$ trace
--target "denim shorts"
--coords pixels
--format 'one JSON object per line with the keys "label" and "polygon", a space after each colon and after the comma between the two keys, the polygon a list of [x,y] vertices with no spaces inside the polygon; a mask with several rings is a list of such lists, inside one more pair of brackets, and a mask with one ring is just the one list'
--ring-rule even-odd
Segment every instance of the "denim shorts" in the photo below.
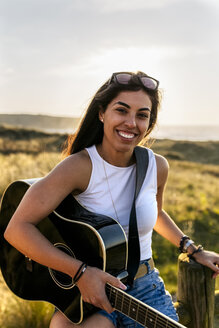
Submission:
{"label": "denim shorts", "polygon": [[[159,271],[156,269],[151,270],[149,265],[147,261],[141,261],[141,263],[145,263],[148,268],[148,273],[142,277],[135,280],[132,287],[127,286],[126,292],[132,296],[161,312],[172,319],[178,322],[178,317],[172,301],[171,295],[165,289],[164,283],[162,279],[159,275]],[[118,328],[140,328],[144,326],[135,322],[131,319],[119,312],[115,311],[109,315],[105,310],[100,310],[98,313],[106,317]]]}

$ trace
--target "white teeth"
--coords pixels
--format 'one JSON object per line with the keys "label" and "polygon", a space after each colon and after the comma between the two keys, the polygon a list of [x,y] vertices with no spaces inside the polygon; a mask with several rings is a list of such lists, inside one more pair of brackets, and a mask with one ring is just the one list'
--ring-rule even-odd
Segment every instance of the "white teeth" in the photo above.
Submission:
{"label": "white teeth", "polygon": [[125,138],[130,139],[134,137],[134,134],[129,134],[121,131],[117,132],[120,133],[118,134]]}

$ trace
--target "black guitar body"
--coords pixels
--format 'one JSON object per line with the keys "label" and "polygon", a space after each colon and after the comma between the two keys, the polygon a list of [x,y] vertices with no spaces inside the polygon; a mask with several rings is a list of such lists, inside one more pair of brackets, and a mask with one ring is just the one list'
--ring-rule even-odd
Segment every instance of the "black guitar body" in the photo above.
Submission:
{"label": "black guitar body", "polygon": [[[38,227],[42,234],[54,245],[70,255],[87,263],[88,265],[97,267],[115,276],[125,277],[127,264],[127,240],[124,231],[117,221],[109,217],[90,212],[78,203],[72,195],[68,195],[55,211],[41,221]],[[98,310],[91,305],[82,301],[80,293],[77,287],[73,285],[72,278],[60,272],[48,268],[37,263],[26,257],[9,244],[4,238],[3,235],[7,225],[27,190],[37,179],[16,181],[7,188],[3,196],[0,215],[0,264],[3,276],[9,288],[18,296],[24,299],[48,301],[54,305],[60,310],[74,323],[80,323],[87,315]]]}

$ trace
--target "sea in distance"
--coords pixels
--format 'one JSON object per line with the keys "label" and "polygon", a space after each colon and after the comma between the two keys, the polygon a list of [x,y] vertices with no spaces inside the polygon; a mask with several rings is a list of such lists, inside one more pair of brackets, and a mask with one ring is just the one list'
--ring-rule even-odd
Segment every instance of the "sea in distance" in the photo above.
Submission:
{"label": "sea in distance", "polygon": [[[154,129],[151,135],[152,138],[159,139],[184,140],[187,141],[219,141],[219,126],[195,126],[187,125],[189,126],[172,125],[166,126],[168,125],[157,125]],[[47,129],[47,132],[56,133],[67,133],[69,134],[73,132],[71,129]]]}
{"label": "sea in distance", "polygon": [[169,139],[176,140],[197,141],[219,141],[219,126],[192,126],[188,125],[182,126],[178,125],[178,126],[174,125],[170,126],[163,126],[160,125],[156,126],[153,132],[152,131],[152,136],[158,139]]}

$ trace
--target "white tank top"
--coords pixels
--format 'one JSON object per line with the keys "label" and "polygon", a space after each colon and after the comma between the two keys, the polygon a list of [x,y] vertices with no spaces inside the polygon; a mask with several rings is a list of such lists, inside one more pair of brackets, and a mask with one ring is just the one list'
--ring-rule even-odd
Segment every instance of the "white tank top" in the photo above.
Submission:
{"label": "white tank top", "polygon": [[[92,164],[92,171],[89,183],[87,189],[82,193],[74,197],[85,207],[92,212],[106,215],[116,219],[116,214],[117,212],[119,222],[122,226],[128,238],[129,218],[133,200],[135,188],[136,165],[134,164],[128,167],[116,167],[103,160],[97,151],[96,146],[94,145],[86,149],[90,157]],[[157,170],[155,157],[153,151],[148,148],[149,158],[149,163],[147,173],[140,192],[136,201],[136,210],[140,244],[141,260],[147,259],[152,256],[151,242],[152,232],[157,219],[157,203],[156,199],[157,189]]]}

